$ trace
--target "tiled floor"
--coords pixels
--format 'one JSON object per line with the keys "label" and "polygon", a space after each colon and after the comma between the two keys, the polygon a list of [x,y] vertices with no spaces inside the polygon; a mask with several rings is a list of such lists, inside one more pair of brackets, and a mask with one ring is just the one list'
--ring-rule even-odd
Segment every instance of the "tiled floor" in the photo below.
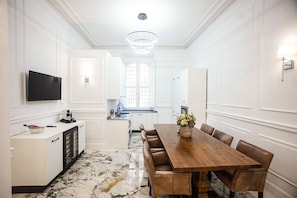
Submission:
{"label": "tiled floor", "polygon": [[[86,150],[83,154],[64,174],[59,177],[42,193],[13,194],[12,198],[66,198],[70,197],[83,198],[114,198],[118,197],[129,198],[149,198],[149,192],[142,154],[142,144],[139,133],[133,133],[128,150],[99,150]],[[219,180],[213,177],[212,188],[222,197],[228,197],[228,193]],[[236,194],[236,197],[245,198],[252,198],[253,196],[247,193]]]}

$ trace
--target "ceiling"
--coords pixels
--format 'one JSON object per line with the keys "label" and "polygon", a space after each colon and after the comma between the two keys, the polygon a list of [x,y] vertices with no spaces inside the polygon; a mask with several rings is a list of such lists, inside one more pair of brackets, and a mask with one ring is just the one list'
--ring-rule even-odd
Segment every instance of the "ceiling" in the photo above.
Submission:
{"label": "ceiling", "polygon": [[[159,40],[155,47],[178,48],[187,48],[189,45],[208,25],[223,12],[234,0],[49,0],[62,14],[94,48],[113,48],[128,47],[129,45],[126,39],[126,35],[133,31],[142,30],[151,31],[158,35]],[[138,19],[138,14],[142,12],[146,13],[148,19],[142,21]]]}

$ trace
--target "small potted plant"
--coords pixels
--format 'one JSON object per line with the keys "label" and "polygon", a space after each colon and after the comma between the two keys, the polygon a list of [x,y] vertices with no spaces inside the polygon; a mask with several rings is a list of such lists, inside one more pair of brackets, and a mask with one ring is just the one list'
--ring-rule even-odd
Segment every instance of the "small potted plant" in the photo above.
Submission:
{"label": "small potted plant", "polygon": [[193,114],[181,114],[180,116],[179,114],[177,121],[177,125],[179,125],[179,131],[178,131],[181,137],[191,137],[192,133],[192,130],[195,125],[196,118],[195,117]]}

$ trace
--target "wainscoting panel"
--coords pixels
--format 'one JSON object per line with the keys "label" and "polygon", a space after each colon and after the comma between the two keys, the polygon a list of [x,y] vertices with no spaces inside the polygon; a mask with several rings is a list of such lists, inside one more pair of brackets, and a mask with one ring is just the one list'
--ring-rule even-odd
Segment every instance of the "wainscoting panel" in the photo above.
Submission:
{"label": "wainscoting panel", "polygon": [[[220,53],[221,59],[220,66],[224,66],[219,71],[219,88],[219,103],[224,106],[239,108],[250,108],[251,102],[250,94],[252,90],[252,85],[253,73],[251,72],[252,62],[254,58],[253,54],[254,42],[254,37],[253,32],[254,24],[252,20],[254,16],[254,7],[238,7],[237,11],[231,14],[226,18],[221,28],[221,49]],[[242,45],[243,40],[249,40],[248,44]]]}
{"label": "wainscoting panel", "polygon": [[[297,189],[297,175],[291,173],[295,172],[297,165],[297,145],[296,134],[297,126],[289,126],[284,123],[278,123],[258,118],[229,113],[218,111],[208,111],[208,117],[207,122],[212,123],[214,127],[232,135],[234,138],[232,145],[235,148],[239,140],[242,139],[266,149],[275,155],[271,164],[267,183],[268,188],[273,188],[277,182],[278,186],[276,193],[280,197],[292,197],[292,193]],[[269,189],[269,191],[274,191],[273,189]],[[270,178],[273,181],[269,181]]]}
{"label": "wainscoting panel", "polygon": [[[70,79],[71,83],[70,92],[70,99],[71,103],[85,104],[86,103],[103,103],[103,88],[104,80],[103,76],[104,68],[103,60],[97,57],[92,58],[71,58],[70,65],[71,74]],[[86,82],[86,78],[88,78],[88,82]]]}
{"label": "wainscoting panel", "polygon": [[[275,112],[283,112],[297,114],[297,91],[296,87],[297,81],[297,72],[296,68],[284,71],[284,78],[282,82],[282,70],[281,59],[277,55],[279,45],[286,44],[296,45],[296,20],[291,20],[297,18],[296,5],[296,1],[265,1],[264,8],[263,7],[265,17],[263,19],[263,35],[270,35],[263,38],[262,54],[263,52],[261,68],[262,67],[260,87],[260,101],[261,109],[263,110]],[[289,57],[296,61],[297,57],[297,56]],[[284,13],[291,13],[287,14],[282,15]],[[279,18],[280,15],[283,17]]]}
{"label": "wainscoting panel", "polygon": [[239,125],[242,123],[232,121],[230,122],[231,121],[226,122],[228,121],[224,122],[220,122],[220,128],[222,128],[224,132],[232,136],[233,136],[233,140],[231,146],[235,148],[236,148],[237,144],[238,144],[239,140],[249,140],[251,135],[250,136],[251,130],[246,128],[243,128],[242,124],[241,126]]}
{"label": "wainscoting panel", "polygon": [[89,148],[103,148],[106,146],[107,142],[107,137],[105,128],[107,114],[105,109],[91,109],[93,110],[85,109],[74,109],[72,110],[73,116],[76,120],[83,120],[85,121],[86,139],[86,147]]}
{"label": "wainscoting panel", "polygon": [[[297,166],[296,160],[297,152],[297,145],[286,141],[269,136],[265,134],[259,134],[261,145],[273,153],[274,153],[274,157],[273,162],[271,165],[271,169],[274,174],[292,185],[297,188],[297,174],[292,174],[290,170],[294,170]],[[281,169],[277,167],[282,167]]]}

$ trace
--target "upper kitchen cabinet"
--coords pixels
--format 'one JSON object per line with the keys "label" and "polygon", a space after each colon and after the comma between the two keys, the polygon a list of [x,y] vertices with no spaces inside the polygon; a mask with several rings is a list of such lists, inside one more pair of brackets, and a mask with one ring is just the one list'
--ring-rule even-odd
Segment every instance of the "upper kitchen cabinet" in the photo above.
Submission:
{"label": "upper kitchen cabinet", "polygon": [[184,70],[176,76],[173,80],[173,118],[176,122],[176,115],[179,115],[181,112],[181,106],[187,107],[189,113],[193,113],[197,120],[195,125],[199,127],[206,119],[206,92],[207,80],[206,82],[207,73],[206,69],[194,68],[189,68]]}
{"label": "upper kitchen cabinet", "polygon": [[121,58],[117,57],[112,57],[108,59],[107,76],[107,87],[108,87],[106,91],[107,99],[119,99],[124,98],[126,97],[125,88],[125,68]]}
{"label": "upper kitchen cabinet", "polygon": [[69,87],[68,92],[68,96],[69,108],[82,109],[80,108],[87,109],[100,109],[105,108],[106,104],[105,87],[106,87],[105,82],[106,69],[108,65],[109,59],[111,57],[110,53],[106,50],[74,50],[68,52],[68,83]]}

